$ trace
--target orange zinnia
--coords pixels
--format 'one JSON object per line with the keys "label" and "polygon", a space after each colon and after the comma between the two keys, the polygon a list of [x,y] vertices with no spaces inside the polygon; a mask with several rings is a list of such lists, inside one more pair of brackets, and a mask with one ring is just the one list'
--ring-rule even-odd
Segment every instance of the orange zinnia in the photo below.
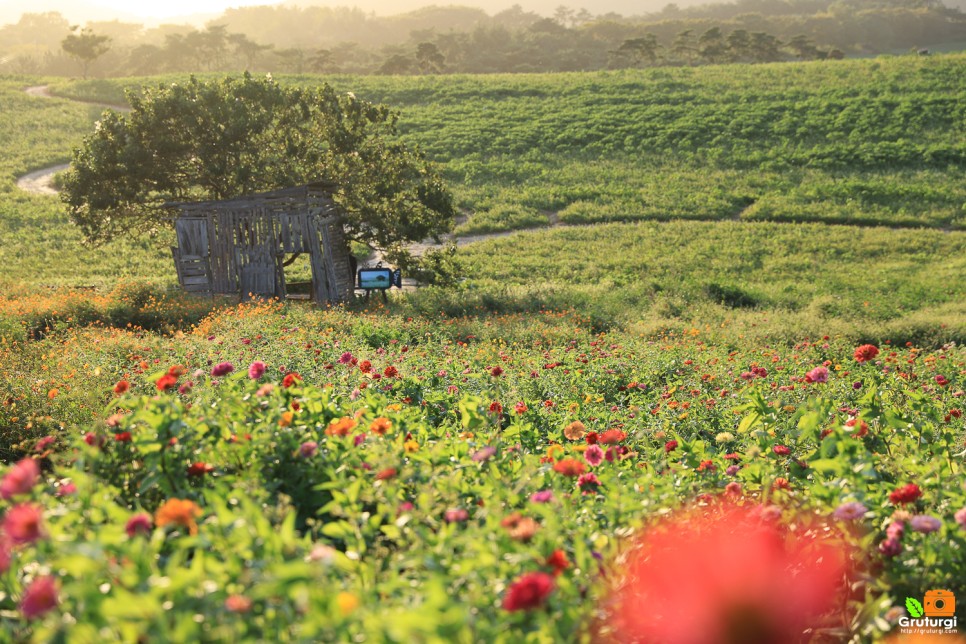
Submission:
{"label": "orange zinnia", "polygon": [[163,527],[169,525],[175,525],[188,529],[190,535],[196,535],[198,530],[196,518],[202,516],[203,512],[197,504],[190,500],[173,498],[166,501],[157,511],[155,517],[156,526]]}
{"label": "orange zinnia", "polygon": [[580,440],[586,434],[586,427],[581,421],[575,420],[566,426],[563,433],[568,440]]}
{"label": "orange zinnia", "polygon": [[332,422],[325,431],[325,434],[331,436],[347,436],[352,429],[356,426],[357,422],[352,418],[347,416]]}
{"label": "orange zinnia", "polygon": [[371,423],[369,428],[372,433],[379,435],[385,435],[392,427],[392,422],[388,419],[384,417],[378,417]]}

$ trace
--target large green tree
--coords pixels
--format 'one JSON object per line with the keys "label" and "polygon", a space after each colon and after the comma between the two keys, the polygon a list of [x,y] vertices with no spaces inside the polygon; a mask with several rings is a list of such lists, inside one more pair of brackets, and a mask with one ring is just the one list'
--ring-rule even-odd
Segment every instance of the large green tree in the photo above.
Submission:
{"label": "large green tree", "polygon": [[[61,45],[66,54],[79,62],[82,66],[83,78],[87,78],[90,65],[97,59],[109,51],[111,38],[107,36],[96,34],[86,28],[77,33],[71,33],[62,40]],[[77,25],[71,28],[72,32],[77,31]]]}
{"label": "large green tree", "polygon": [[91,242],[105,242],[119,235],[157,230],[169,221],[171,213],[163,204],[174,201],[220,199],[316,181],[330,181],[338,187],[334,196],[346,213],[345,227],[348,236],[384,252],[388,261],[404,266],[414,265],[405,244],[449,231],[454,213],[452,198],[434,165],[396,136],[397,112],[328,87],[284,87],[270,77],[258,78],[247,75],[208,82],[195,79],[128,94],[131,113],[106,112],[73,155],[71,166],[64,176],[62,197],[72,218]]}

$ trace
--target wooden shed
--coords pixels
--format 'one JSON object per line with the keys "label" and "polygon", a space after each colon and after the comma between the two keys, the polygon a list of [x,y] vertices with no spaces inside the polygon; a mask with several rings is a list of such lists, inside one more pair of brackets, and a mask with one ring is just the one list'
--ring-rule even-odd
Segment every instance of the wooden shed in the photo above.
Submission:
{"label": "wooden shed", "polygon": [[249,195],[226,200],[168,204],[179,211],[175,219],[177,246],[172,248],[179,281],[184,291],[208,294],[235,294],[244,299],[251,297],[288,297],[284,267],[303,254],[308,254],[311,270],[310,297],[319,302],[338,302],[351,298],[354,287],[353,263],[343,228],[341,212],[331,197],[333,186],[321,182]]}

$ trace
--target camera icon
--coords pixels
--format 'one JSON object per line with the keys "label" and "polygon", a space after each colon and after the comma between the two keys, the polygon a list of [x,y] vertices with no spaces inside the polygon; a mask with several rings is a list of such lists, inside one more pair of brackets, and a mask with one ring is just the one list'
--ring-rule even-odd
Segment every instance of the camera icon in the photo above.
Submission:
{"label": "camera icon", "polygon": [[954,594],[946,590],[930,590],[925,593],[923,605],[925,617],[951,617],[955,616],[955,598]]}

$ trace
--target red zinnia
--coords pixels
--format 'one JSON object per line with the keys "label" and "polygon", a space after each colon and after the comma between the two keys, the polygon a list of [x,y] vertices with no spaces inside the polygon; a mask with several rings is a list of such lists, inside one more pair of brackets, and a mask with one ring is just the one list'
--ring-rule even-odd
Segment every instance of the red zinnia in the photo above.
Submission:
{"label": "red zinnia", "polygon": [[177,383],[177,377],[170,374],[165,374],[156,380],[156,386],[159,391],[167,391],[173,388]]}
{"label": "red zinnia", "polygon": [[873,360],[878,355],[879,351],[876,346],[869,344],[864,344],[855,349],[854,357],[858,362],[862,363]]}
{"label": "red zinnia", "polygon": [[674,450],[678,447],[678,441],[674,440],[670,440],[665,443],[664,449],[667,454]]}
{"label": "red zinnia", "polygon": [[610,429],[601,434],[599,440],[603,444],[616,444],[625,439],[627,435],[622,430],[616,429]]}
{"label": "red zinnia", "polygon": [[498,401],[493,401],[489,406],[489,412],[497,415],[501,415],[503,411],[502,404]]}
{"label": "red zinnia", "polygon": [[922,492],[918,485],[911,483],[907,484],[907,485],[897,488],[889,494],[889,501],[899,505],[914,502],[922,496]]}
{"label": "red zinnia", "polygon": [[130,386],[128,381],[122,379],[116,383],[113,389],[115,395],[121,395],[128,391]]}
{"label": "red zinnia", "polygon": [[187,470],[188,477],[201,477],[213,471],[214,467],[208,463],[202,462],[195,462],[190,465]]}
{"label": "red zinnia", "polygon": [[363,373],[368,373],[372,370],[372,366],[370,360],[362,360],[359,364],[359,370]]}
{"label": "red zinnia", "polygon": [[394,468],[386,468],[377,473],[374,480],[389,480],[393,478],[397,475],[397,470]]}
{"label": "red zinnia", "polygon": [[131,517],[127,522],[125,526],[125,530],[129,537],[133,538],[138,535],[148,535],[151,533],[153,524],[151,516],[145,513],[139,513]]}
{"label": "red zinnia", "polygon": [[555,463],[553,469],[557,472],[569,477],[576,477],[586,472],[586,467],[584,463],[574,458],[565,458]]}
{"label": "red zinnia", "polygon": [[543,572],[533,572],[524,574],[511,584],[503,601],[502,607],[508,611],[530,610],[541,607],[553,591],[555,586],[553,577]]}
{"label": "red zinnia", "polygon": [[784,456],[785,455],[789,455],[791,452],[790,448],[784,445],[774,445],[773,448],[773,452],[778,455]]}
{"label": "red zinnia", "polygon": [[288,388],[292,386],[301,381],[301,376],[297,373],[292,372],[287,374],[283,379],[282,384],[284,388]]}
{"label": "red zinnia", "polygon": [[[795,642],[803,640],[806,630],[828,625],[824,620],[843,614],[850,581],[846,570],[851,553],[841,545],[844,541],[806,520],[783,526],[761,520],[761,506],[721,502],[708,507],[698,507],[670,515],[644,532],[639,541],[622,555],[625,559],[602,607],[610,614],[601,619],[608,632],[604,639],[616,642],[632,641],[689,644],[697,642]],[[643,611],[641,607],[661,605],[661,611]]]}
{"label": "red zinnia", "polygon": [[563,550],[557,549],[546,559],[546,565],[553,568],[553,575],[558,576],[571,565]]}
{"label": "red zinnia", "polygon": [[391,378],[398,376],[398,369],[391,365],[386,367],[383,373],[385,377]]}

